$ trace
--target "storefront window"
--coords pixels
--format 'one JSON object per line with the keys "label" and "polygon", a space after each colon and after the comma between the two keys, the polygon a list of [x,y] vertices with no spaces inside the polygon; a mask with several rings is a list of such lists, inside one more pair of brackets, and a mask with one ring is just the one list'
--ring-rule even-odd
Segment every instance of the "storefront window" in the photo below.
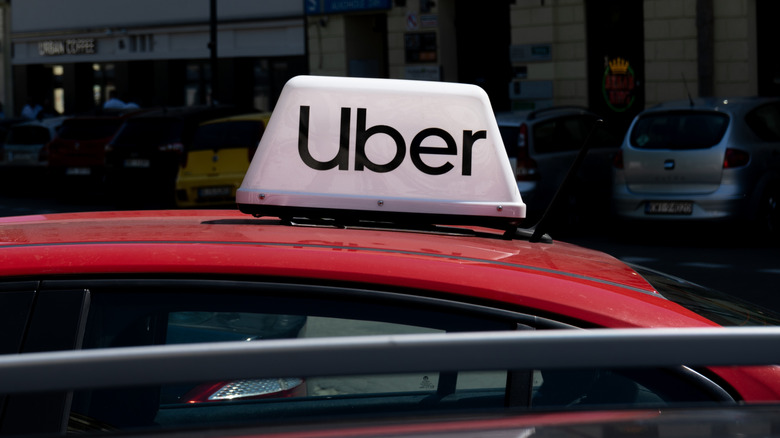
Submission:
{"label": "storefront window", "polygon": [[94,72],[93,93],[94,102],[96,107],[101,107],[103,103],[107,100],[110,93],[116,89],[115,80],[115,67],[113,63],[101,64],[94,63],[92,67]]}
{"label": "storefront window", "polygon": [[187,106],[210,104],[211,88],[210,84],[211,76],[211,69],[209,63],[196,61],[188,63],[186,69],[185,102]]}
{"label": "storefront window", "polygon": [[63,81],[64,69],[62,65],[56,65],[52,67],[53,73],[54,84],[53,97],[53,104],[54,108],[58,113],[62,114],[65,112],[64,91],[64,85]]}
{"label": "storefront window", "polygon": [[254,108],[260,109],[262,111],[270,111],[271,109],[269,63],[267,59],[257,59],[254,64]]}

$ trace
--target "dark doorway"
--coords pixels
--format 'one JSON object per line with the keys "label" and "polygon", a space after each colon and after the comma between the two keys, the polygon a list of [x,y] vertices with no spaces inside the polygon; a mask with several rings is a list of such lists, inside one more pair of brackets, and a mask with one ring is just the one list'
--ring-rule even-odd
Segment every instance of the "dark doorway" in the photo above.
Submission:
{"label": "dark doorway", "polygon": [[644,52],[643,1],[630,0],[586,0],[588,92],[590,108],[604,118],[608,129],[621,138],[632,120],[645,107],[644,82]]}
{"label": "dark doorway", "polygon": [[345,15],[346,52],[348,65],[348,77],[361,77],[384,78],[388,77],[387,14],[360,15]]}
{"label": "dark doorway", "polygon": [[780,96],[780,57],[777,52],[776,44],[780,39],[780,29],[777,25],[777,18],[780,13],[780,3],[776,0],[756,0],[756,7],[757,56],[758,88],[759,95],[768,96]]}
{"label": "dark doorway", "polygon": [[496,112],[510,109],[509,84],[511,80],[511,67],[509,55],[509,49],[511,41],[510,30],[510,16],[509,1],[496,0],[477,2],[470,0],[456,0],[455,19],[457,54],[458,82],[477,84],[486,91]]}

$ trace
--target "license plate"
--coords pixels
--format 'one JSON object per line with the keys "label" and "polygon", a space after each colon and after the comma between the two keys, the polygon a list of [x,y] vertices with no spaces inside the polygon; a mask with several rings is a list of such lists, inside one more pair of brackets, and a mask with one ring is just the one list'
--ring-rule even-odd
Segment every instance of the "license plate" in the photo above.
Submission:
{"label": "license plate", "polygon": [[645,210],[646,214],[673,215],[691,215],[693,211],[693,202],[687,201],[653,201],[646,204]]}
{"label": "license plate", "polygon": [[91,174],[91,169],[87,167],[72,167],[66,169],[66,175],[81,175],[85,176]]}
{"label": "license plate", "polygon": [[15,162],[25,162],[38,161],[38,154],[33,153],[17,152],[10,152],[8,160]]}
{"label": "license plate", "polygon": [[150,161],[147,159],[126,159],[124,162],[124,166],[127,168],[149,168],[150,166]]}
{"label": "license plate", "polygon": [[232,195],[232,187],[228,186],[219,186],[217,187],[207,187],[198,189],[198,196],[205,199],[210,198],[223,198],[228,197]]}

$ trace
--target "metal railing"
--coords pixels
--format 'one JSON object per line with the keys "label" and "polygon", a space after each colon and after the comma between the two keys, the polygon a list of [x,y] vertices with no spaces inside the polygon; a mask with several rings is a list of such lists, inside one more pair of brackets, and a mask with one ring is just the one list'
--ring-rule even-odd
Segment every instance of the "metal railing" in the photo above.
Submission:
{"label": "metal railing", "polygon": [[284,376],[328,376],[414,372],[570,368],[613,368],[636,367],[757,365],[780,364],[780,327],[762,328],[620,329],[526,331],[402,335],[271,340],[266,341],[189,344],[33,353],[0,356],[0,393],[10,393],[66,390]]}

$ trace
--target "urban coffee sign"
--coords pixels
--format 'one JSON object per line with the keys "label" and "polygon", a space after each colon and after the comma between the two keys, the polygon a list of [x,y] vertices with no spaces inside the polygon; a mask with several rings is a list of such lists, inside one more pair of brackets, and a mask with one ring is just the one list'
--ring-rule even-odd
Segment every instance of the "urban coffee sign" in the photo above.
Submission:
{"label": "urban coffee sign", "polygon": [[92,54],[96,54],[96,41],[92,38],[78,38],[76,39],[52,40],[42,41],[38,43],[38,51],[40,56],[78,55]]}

